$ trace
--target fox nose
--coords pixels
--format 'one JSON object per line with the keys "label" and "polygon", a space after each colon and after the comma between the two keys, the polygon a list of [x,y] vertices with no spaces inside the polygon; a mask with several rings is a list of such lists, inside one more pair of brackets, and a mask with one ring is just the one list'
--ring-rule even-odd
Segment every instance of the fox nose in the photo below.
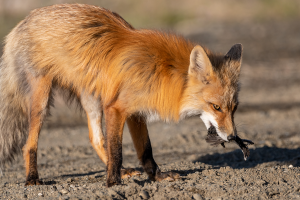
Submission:
{"label": "fox nose", "polygon": [[230,135],[227,137],[228,141],[235,140],[236,136],[234,135]]}

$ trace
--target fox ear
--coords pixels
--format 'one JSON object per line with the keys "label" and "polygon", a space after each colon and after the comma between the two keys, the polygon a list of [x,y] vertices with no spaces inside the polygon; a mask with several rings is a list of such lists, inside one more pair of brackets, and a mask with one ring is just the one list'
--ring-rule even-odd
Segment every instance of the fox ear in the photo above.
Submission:
{"label": "fox ear", "polygon": [[241,65],[242,59],[242,51],[243,49],[241,44],[237,44],[233,45],[226,55],[224,57],[226,61],[227,61],[229,66],[237,72],[239,73]]}
{"label": "fox ear", "polygon": [[236,62],[241,63],[242,57],[242,50],[243,52],[242,44],[236,44],[234,45],[233,45],[226,55],[224,57],[226,60]]}
{"label": "fox ear", "polygon": [[243,47],[242,49],[242,44],[235,44],[235,46],[234,44],[225,56],[225,58],[236,61],[240,61],[242,57],[242,53]]}
{"label": "fox ear", "polygon": [[193,75],[200,79],[204,84],[208,84],[209,82],[209,80],[210,72],[212,68],[211,63],[206,53],[202,47],[198,45],[194,47],[190,55],[190,64],[188,73],[191,75]]}

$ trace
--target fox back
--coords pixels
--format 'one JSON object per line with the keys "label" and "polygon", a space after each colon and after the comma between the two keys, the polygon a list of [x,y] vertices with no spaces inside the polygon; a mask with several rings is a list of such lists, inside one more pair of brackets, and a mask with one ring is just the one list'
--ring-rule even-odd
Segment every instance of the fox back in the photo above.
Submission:
{"label": "fox back", "polygon": [[[118,15],[103,8],[83,5],[58,5],[53,7],[47,7],[33,12],[15,28],[7,38],[4,58],[11,60],[10,65],[16,65],[20,74],[32,73],[36,76],[43,74],[53,77],[54,81],[61,87],[70,89],[76,94],[85,89],[96,96],[100,95],[104,105],[110,104],[117,98],[130,98],[130,102],[126,103],[130,110],[139,110],[144,113],[152,110],[159,113],[163,118],[177,119],[179,105],[186,82],[190,53],[193,48],[193,44],[176,35],[147,30],[136,30]],[[21,81],[22,85],[27,82]]]}

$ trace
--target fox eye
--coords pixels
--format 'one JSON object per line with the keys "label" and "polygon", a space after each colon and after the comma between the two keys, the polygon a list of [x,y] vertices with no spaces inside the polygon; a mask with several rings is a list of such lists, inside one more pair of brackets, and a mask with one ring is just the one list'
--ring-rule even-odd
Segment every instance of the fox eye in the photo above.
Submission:
{"label": "fox eye", "polygon": [[213,104],[214,109],[218,111],[221,111],[220,106]]}

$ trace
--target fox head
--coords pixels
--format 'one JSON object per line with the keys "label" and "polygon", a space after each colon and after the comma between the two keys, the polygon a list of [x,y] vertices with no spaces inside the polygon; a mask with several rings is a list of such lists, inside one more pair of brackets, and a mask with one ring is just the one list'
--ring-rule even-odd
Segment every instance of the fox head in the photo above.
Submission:
{"label": "fox head", "polygon": [[226,55],[215,55],[199,46],[194,47],[190,55],[190,64],[188,72],[188,82],[187,87],[190,105],[194,109],[199,110],[201,115],[200,117],[208,130],[212,125],[218,134],[223,140],[228,141],[233,140],[236,135],[236,128],[234,122],[234,114],[238,105],[239,79],[242,56],[242,44],[236,44],[230,49]]}

